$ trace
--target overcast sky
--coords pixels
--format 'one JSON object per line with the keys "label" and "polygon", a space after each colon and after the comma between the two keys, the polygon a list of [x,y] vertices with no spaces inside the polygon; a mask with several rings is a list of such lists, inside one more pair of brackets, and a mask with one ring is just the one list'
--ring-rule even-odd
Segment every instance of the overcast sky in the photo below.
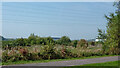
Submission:
{"label": "overcast sky", "polygon": [[106,26],[105,28],[107,22],[104,16],[105,14],[109,15],[110,12],[114,12],[115,11],[115,7],[113,7],[113,3],[111,2],[67,2],[45,2],[10,2],[6,2],[2,4],[2,18],[3,22],[2,27],[2,35],[5,37],[10,38],[14,38],[27,37],[32,33],[33,33],[42,37],[46,37],[51,36],[59,37],[64,36],[64,35],[69,37],[72,39],[80,39],[82,38],[87,39],[91,39],[96,37],[98,33],[97,30],[99,28],[105,30],[106,30]]}

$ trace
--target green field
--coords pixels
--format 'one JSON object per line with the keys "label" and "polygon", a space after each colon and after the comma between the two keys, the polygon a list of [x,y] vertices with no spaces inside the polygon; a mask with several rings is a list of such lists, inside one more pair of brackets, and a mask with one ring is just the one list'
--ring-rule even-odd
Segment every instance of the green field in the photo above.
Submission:
{"label": "green field", "polygon": [[118,66],[118,61],[112,61],[110,62],[98,63],[90,64],[86,64],[81,66]]}
{"label": "green field", "polygon": [[63,68],[120,68],[118,66],[119,62],[117,61],[113,61],[109,62],[99,63],[88,64],[77,66],[65,67]]}

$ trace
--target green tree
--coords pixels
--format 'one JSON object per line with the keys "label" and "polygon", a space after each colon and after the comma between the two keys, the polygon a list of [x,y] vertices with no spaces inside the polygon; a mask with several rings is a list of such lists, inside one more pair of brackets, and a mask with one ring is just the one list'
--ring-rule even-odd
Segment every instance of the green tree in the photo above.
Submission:
{"label": "green tree", "polygon": [[71,43],[73,47],[77,47],[78,41],[79,40],[73,40]]}
{"label": "green tree", "polygon": [[20,46],[25,46],[25,42],[23,38],[18,38],[20,39],[17,39],[16,38],[15,43]]}
{"label": "green tree", "polygon": [[54,45],[55,41],[50,37],[47,37],[46,39],[45,37],[45,41],[47,45]]}
{"label": "green tree", "polygon": [[120,47],[119,43],[120,45],[120,28],[119,30],[120,22],[120,1],[118,2],[116,2],[114,6],[118,7],[117,8],[116,12],[115,13],[117,14],[112,13],[111,12],[109,16],[107,16],[105,15],[106,18],[108,22],[107,25],[107,34],[106,32],[107,37],[104,45],[103,48],[104,51],[109,51],[110,54],[118,54],[119,53],[118,49],[119,51],[118,46],[119,45]]}
{"label": "green tree", "polygon": [[104,45],[104,41],[106,40],[107,36],[104,30],[103,32],[101,29],[98,29],[98,35],[97,39],[98,39],[102,40],[95,43],[98,43]]}
{"label": "green tree", "polygon": [[36,44],[39,44],[46,45],[45,39],[43,38],[41,38],[39,37],[36,42]]}
{"label": "green tree", "polygon": [[28,38],[28,43],[30,43],[32,45],[36,44],[36,39],[39,37],[33,34],[35,33],[31,34]]}
{"label": "green tree", "polygon": [[69,45],[71,42],[70,38],[66,36],[61,37],[58,41],[57,39],[57,42],[58,44],[65,45]]}

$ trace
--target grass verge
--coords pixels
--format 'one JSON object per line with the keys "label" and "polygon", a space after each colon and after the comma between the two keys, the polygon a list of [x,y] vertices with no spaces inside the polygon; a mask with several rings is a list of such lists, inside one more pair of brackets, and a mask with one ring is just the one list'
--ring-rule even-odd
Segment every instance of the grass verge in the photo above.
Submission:
{"label": "grass verge", "polygon": [[87,64],[81,66],[118,66],[118,62],[120,61],[113,61],[109,62],[99,63]]}
{"label": "grass verge", "polygon": [[108,62],[98,63],[88,64],[77,66],[64,67],[62,68],[119,68],[119,66],[118,66],[120,62],[120,61],[112,61]]}
{"label": "grass verge", "polygon": [[119,56],[117,55],[105,55],[103,56],[96,56],[86,57],[76,58],[64,59],[58,59],[46,60],[37,60],[33,61],[31,60],[25,61],[21,61],[9,62],[2,62],[2,65],[11,65],[20,64],[24,64],[37,63],[42,63],[49,62],[60,61],[71,60],[84,59],[97,58],[104,57],[115,56]]}

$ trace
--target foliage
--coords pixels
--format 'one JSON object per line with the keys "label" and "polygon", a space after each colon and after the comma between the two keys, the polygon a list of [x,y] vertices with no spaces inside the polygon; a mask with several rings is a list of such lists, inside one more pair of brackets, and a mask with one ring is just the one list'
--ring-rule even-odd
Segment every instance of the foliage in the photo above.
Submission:
{"label": "foliage", "polygon": [[30,43],[32,45],[36,44],[36,38],[39,37],[33,34],[31,34],[28,38],[28,43]]}
{"label": "foliage", "polygon": [[106,35],[104,30],[103,32],[101,29],[98,29],[98,33],[99,31],[98,36],[97,38],[100,39],[106,39]]}
{"label": "foliage", "polygon": [[69,45],[71,42],[70,38],[66,36],[61,37],[58,41],[57,39],[57,42],[58,44],[63,45]]}
{"label": "foliage", "polygon": [[78,41],[77,47],[88,47],[88,44],[86,40],[84,39],[80,39],[82,40]]}
{"label": "foliage", "polygon": [[36,44],[37,44],[40,45],[38,44],[46,45],[45,39],[43,38],[37,38]]}
{"label": "foliage", "polygon": [[95,42],[90,42],[91,45],[95,46]]}
{"label": "foliage", "polygon": [[46,39],[45,37],[46,44],[48,45],[52,45],[56,42],[50,37],[47,37]]}
{"label": "foliage", "polygon": [[77,47],[78,41],[79,40],[73,40],[71,43],[71,44],[73,47]]}
{"label": "foliage", "polygon": [[20,39],[16,39],[15,42],[18,46],[25,46],[25,42],[23,38],[18,38]]}
{"label": "foliage", "polygon": [[[120,51],[118,51],[118,48],[120,44],[120,29],[119,29],[119,26],[120,26],[120,10],[119,11],[120,1],[115,4],[118,9],[118,10],[116,11],[116,14],[112,13],[109,16],[105,16],[108,22],[107,24],[107,32],[106,35],[107,35],[107,37],[104,44],[103,49],[105,53],[107,51],[109,54],[120,54]],[[119,52],[119,53],[118,53]]]}

